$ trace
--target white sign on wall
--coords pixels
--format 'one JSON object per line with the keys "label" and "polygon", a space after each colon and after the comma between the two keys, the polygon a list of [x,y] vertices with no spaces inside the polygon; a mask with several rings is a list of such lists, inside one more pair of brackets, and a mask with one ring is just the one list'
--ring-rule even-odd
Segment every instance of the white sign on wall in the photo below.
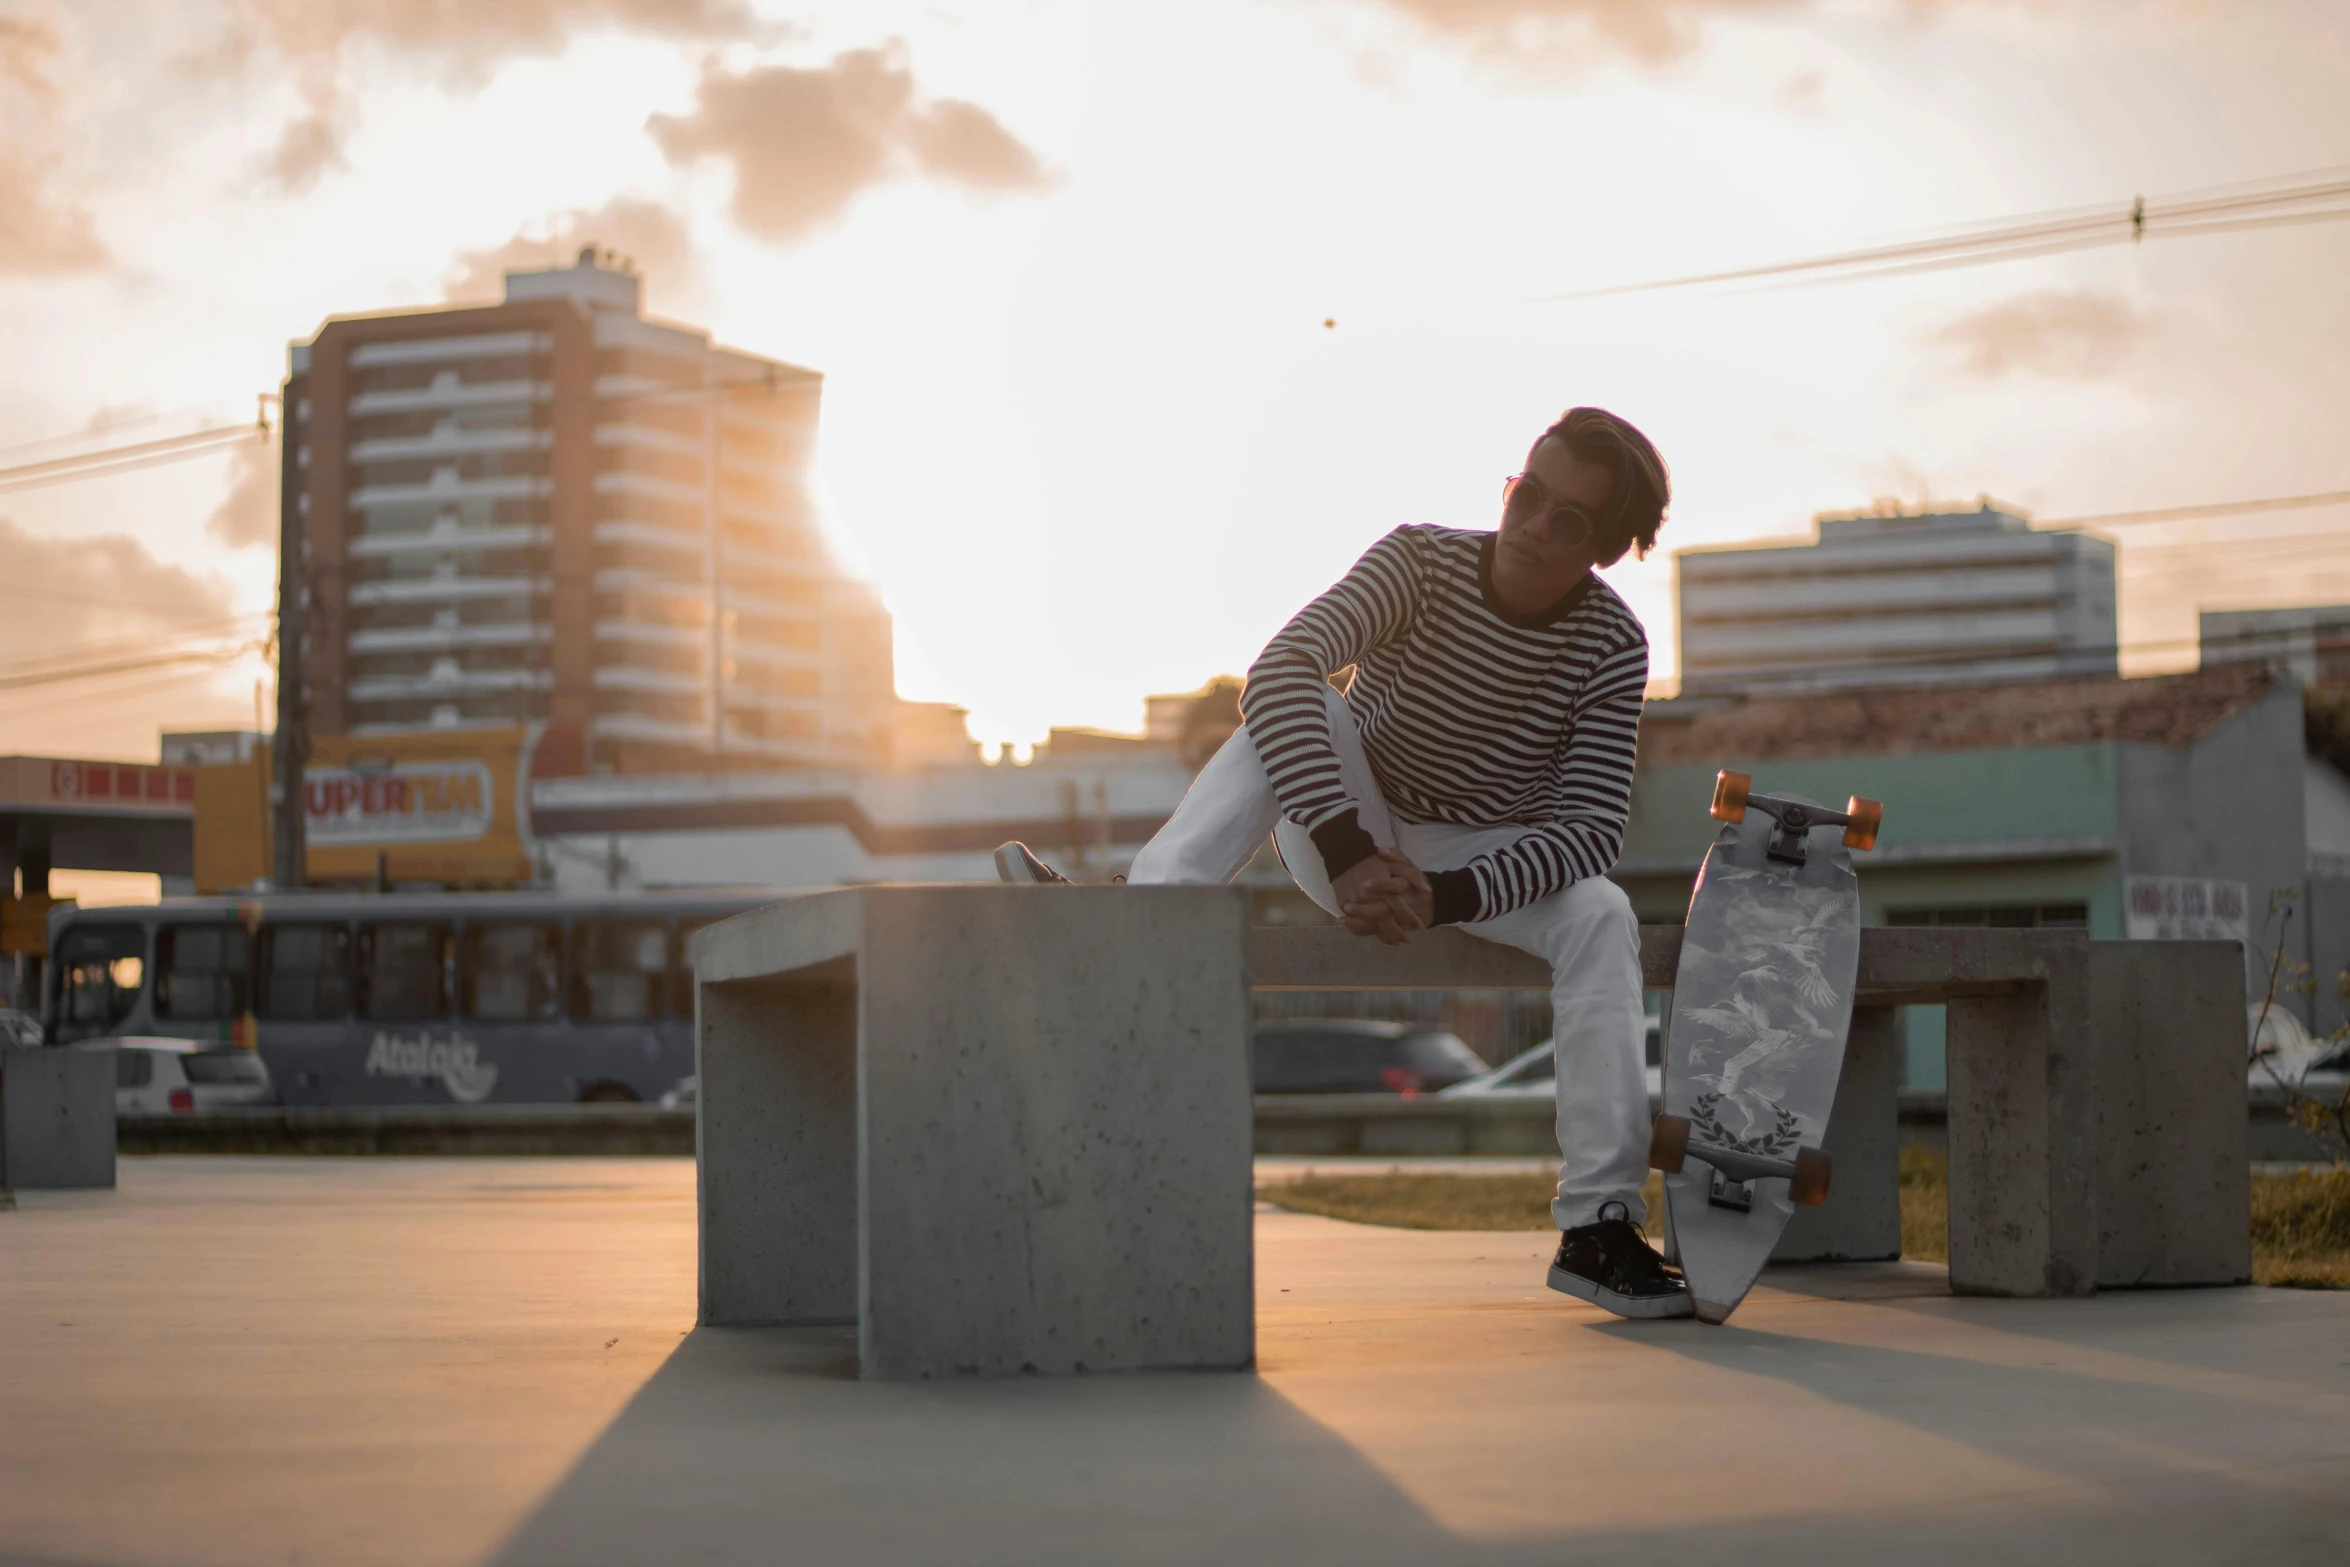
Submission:
{"label": "white sign on wall", "polygon": [[2125,877],[2124,906],[2127,936],[2132,939],[2230,939],[2249,943],[2247,886],[2239,881],[2133,875]]}

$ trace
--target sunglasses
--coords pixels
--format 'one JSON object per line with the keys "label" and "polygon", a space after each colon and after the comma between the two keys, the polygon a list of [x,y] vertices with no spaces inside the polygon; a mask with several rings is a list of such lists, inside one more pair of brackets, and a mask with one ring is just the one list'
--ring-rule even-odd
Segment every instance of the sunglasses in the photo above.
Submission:
{"label": "sunglasses", "polygon": [[1556,501],[1539,479],[1523,472],[1504,479],[1504,522],[1522,527],[1540,517],[1546,534],[1552,545],[1564,548],[1580,547],[1594,535],[1598,523],[1588,510],[1573,501]]}

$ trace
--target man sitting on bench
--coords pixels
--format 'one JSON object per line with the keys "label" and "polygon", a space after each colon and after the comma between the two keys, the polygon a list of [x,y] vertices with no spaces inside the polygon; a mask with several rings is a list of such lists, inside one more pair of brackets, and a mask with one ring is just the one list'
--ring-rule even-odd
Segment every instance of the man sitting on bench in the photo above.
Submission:
{"label": "man sitting on bench", "polygon": [[[1551,964],[1558,1142],[1565,1156],[1551,1213],[1563,1233],[1547,1282],[1624,1317],[1677,1317],[1691,1311],[1685,1287],[1641,1233],[1649,1124],[1643,1074],[1644,1011],[1637,922],[1624,892],[1604,877],[1622,846],[1648,662],[1644,628],[1594,570],[1653,547],[1669,497],[1668,470],[1650,442],[1626,421],[1597,408],[1573,408],[1544,433],[1508,483],[1498,533],[1409,525],[1387,535],[1272,640],[1246,676],[1242,727],[1203,768],[1172,818],[1135,858],[1130,884],[1228,883],[1270,833],[1298,886],[1354,933],[1400,944],[1414,931],[1445,923],[1536,955]],[[1005,881],[1065,881],[1020,843],[1003,844],[995,858]],[[1342,699],[1329,680],[1350,665],[1356,671]]]}

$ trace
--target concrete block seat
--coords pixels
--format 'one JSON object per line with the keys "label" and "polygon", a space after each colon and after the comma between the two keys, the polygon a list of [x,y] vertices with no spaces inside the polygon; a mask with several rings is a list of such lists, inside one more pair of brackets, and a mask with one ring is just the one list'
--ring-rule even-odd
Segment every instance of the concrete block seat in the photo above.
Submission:
{"label": "concrete block seat", "polygon": [[1247,1366],[1253,1362],[1252,1144],[1245,894],[1233,888],[882,886],[814,893],[697,932],[700,1320],[715,1324],[856,1322],[863,1375],[884,1378]]}
{"label": "concrete block seat", "polygon": [[[1862,932],[1856,1010],[1826,1140],[1836,1173],[1826,1205],[1798,1212],[1776,1257],[1788,1261],[1885,1259],[1899,1255],[1897,1080],[1893,1007],[1907,1003],[1947,1003],[1950,1283],[1961,1294],[2083,1295],[2114,1287],[2245,1283],[2250,1278],[2248,1125],[2243,1084],[2244,966],[2233,941],[2093,941],[2081,932],[1869,927]],[[1325,928],[1251,931],[1251,979],[1256,988],[1304,990],[1487,988],[1549,989],[1548,971],[1533,957],[1449,930],[1389,949]],[[1670,989],[1679,964],[1681,929],[1642,927],[1644,978],[1651,988]]]}

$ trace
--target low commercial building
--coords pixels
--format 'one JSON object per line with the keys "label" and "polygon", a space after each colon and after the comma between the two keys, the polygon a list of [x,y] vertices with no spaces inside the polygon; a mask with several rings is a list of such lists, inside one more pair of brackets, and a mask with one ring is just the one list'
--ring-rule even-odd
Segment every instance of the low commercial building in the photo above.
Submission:
{"label": "low commercial building", "polygon": [[[1758,790],[1798,793],[1836,804],[1855,793],[1887,803],[1878,848],[1858,856],[1864,919],[1870,923],[2075,927],[2104,938],[2226,934],[2245,941],[2260,986],[2279,951],[2288,981],[2350,966],[2350,779],[2309,738],[2325,701],[2264,664],[2231,663],[2184,675],[2137,679],[2082,679],[1652,703],[1642,728],[1640,766],[1624,852],[1614,872],[1646,921],[1680,919],[1693,876],[1716,829],[1706,810],[1717,768],[1749,771]],[[1940,1009],[1912,1009],[1908,1060],[1913,1083],[1941,1082]],[[2294,989],[2281,1000],[2321,1030],[2342,1022],[2342,1003],[2323,982],[2312,995]]]}

